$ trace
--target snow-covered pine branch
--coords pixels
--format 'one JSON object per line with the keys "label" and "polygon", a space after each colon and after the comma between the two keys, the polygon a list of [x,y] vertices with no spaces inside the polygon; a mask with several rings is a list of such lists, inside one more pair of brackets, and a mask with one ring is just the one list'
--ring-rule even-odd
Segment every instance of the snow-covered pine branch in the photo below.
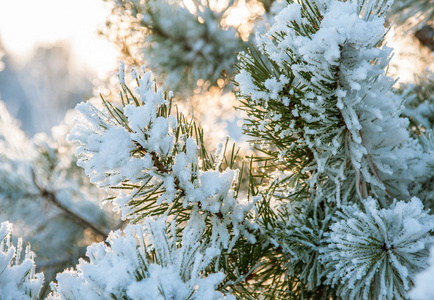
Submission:
{"label": "snow-covered pine branch", "polygon": [[[256,138],[253,142],[257,150],[265,153],[274,169],[274,178],[267,188],[262,188],[264,197],[274,198],[276,215],[272,228],[259,219],[258,223],[269,235],[268,240],[283,253],[282,264],[287,268],[280,274],[282,281],[280,297],[289,297],[291,288],[295,296],[345,298],[406,298],[415,273],[422,270],[427,248],[433,243],[429,237],[434,227],[418,199],[407,204],[393,200],[425,193],[419,188],[433,177],[430,167],[432,142],[428,139],[411,137],[408,130],[409,120],[401,116],[403,99],[393,87],[394,82],[386,73],[392,50],[382,44],[386,33],[384,17],[390,5],[387,1],[319,1],[303,0],[291,3],[277,15],[271,29],[264,34],[257,35],[257,47],[239,55],[238,73],[235,78],[239,98],[249,117],[244,126],[246,134]],[[407,241],[416,245],[397,260],[392,259],[395,252],[385,251],[382,242],[373,236],[352,240],[345,249],[328,238],[340,223],[339,217],[351,207],[362,212],[367,202],[374,202],[382,208],[374,207],[376,216],[357,227],[349,226],[342,240],[351,235],[358,236],[358,230],[367,231],[378,223],[383,233],[386,227],[396,230],[395,236],[385,236],[382,240],[393,248],[402,248],[398,237],[406,236],[409,225],[403,225],[408,217],[399,217],[404,206],[411,211],[419,209],[420,217],[409,216],[422,232]],[[365,248],[366,243],[372,246],[371,251],[383,255],[369,261],[375,266],[369,274],[369,264],[361,260],[359,269],[356,255],[349,255]],[[320,259],[323,249],[329,249],[326,259]],[[374,289],[367,289],[374,277]],[[348,254],[348,263],[342,260]]]}
{"label": "snow-covered pine branch", "polygon": [[77,266],[77,270],[67,270],[57,275],[57,284],[52,285],[54,292],[46,299],[88,299],[92,300],[115,299],[198,299],[236,299],[230,295],[226,296],[216,289],[225,277],[222,272],[210,273],[204,271],[213,262],[220,253],[219,248],[212,247],[203,240],[205,223],[192,222],[183,229],[182,241],[177,240],[176,227],[174,221],[169,231],[165,219],[151,219],[147,218],[142,225],[128,225],[124,232],[117,231],[110,234],[107,241],[110,247],[103,243],[94,244],[88,248],[87,254],[89,261],[81,260]]}
{"label": "snow-covered pine branch", "polygon": [[[110,202],[126,224],[125,229],[110,233],[107,241],[88,246],[87,260],[81,259],[75,269],[66,270],[58,275],[48,299],[313,299],[417,299],[426,288],[425,282],[431,278],[431,268],[417,276],[427,265],[429,248],[433,246],[434,216],[422,206],[431,206],[434,150],[429,114],[418,114],[427,106],[425,92],[407,90],[404,95],[410,95],[406,110],[402,94],[393,87],[395,82],[386,73],[392,51],[383,44],[385,15],[391,3],[386,0],[300,0],[283,2],[263,0],[267,13],[265,23],[275,14],[274,22],[264,34],[257,34],[257,46],[239,55],[238,74],[235,79],[239,99],[248,115],[244,128],[259,154],[250,158],[250,167],[237,168],[238,150],[222,142],[211,155],[207,149],[203,132],[193,119],[185,117],[173,103],[173,95],[157,88],[150,72],[132,72],[135,89],[126,84],[123,62],[118,73],[121,91],[119,103],[101,100],[79,103],[77,121],[68,138],[79,145],[76,151],[78,162],[93,183],[110,195],[103,202]],[[193,87],[200,79],[206,89],[232,68],[233,54],[244,44],[233,27],[225,25],[225,18],[236,1],[227,1],[220,7],[217,1],[130,0],[116,2],[109,29],[117,42],[122,42],[128,58],[135,58],[129,47],[135,43],[147,56],[148,64],[172,86]],[[0,203],[9,209],[13,199],[28,200],[20,212],[34,217],[40,204],[48,202],[58,207],[51,216],[60,222],[43,232],[57,242],[63,238],[69,246],[83,246],[85,241],[79,239],[84,231],[100,231],[93,225],[109,223],[104,212],[96,213],[94,202],[81,201],[92,192],[73,164],[70,147],[59,139],[40,136],[29,142],[14,125],[9,133],[0,122],[0,177],[3,181]],[[34,298],[42,282],[41,275],[34,275],[33,254],[28,250],[28,259],[17,266],[10,265],[14,250],[8,239],[10,224],[5,222],[0,229],[0,237],[6,236],[0,247],[0,294],[4,280],[11,284],[6,292],[31,292]],[[47,243],[47,255],[59,253],[53,243]],[[21,277],[14,273],[6,279],[3,275],[12,271],[25,271]],[[30,157],[20,150],[29,144]],[[16,216],[2,209],[0,215]],[[0,108],[0,121],[6,116]],[[406,116],[414,118],[412,125]]]}
{"label": "snow-covered pine branch", "polygon": [[188,7],[184,1],[162,0],[148,0],[142,1],[128,0],[126,1],[113,1],[114,7],[111,16],[108,20],[105,35],[119,45],[128,59],[132,60],[136,65],[143,62],[158,75],[163,77],[165,86],[172,89],[191,93],[196,86],[198,79],[207,82],[206,86],[217,85],[217,80],[222,78],[223,84],[229,84],[229,77],[233,72],[236,56],[236,52],[245,47],[245,43],[241,38],[235,27],[224,24],[224,19],[227,15],[227,11],[234,5],[234,0],[227,1],[224,5],[222,1],[213,4],[209,1],[192,0]]}
{"label": "snow-covered pine branch", "polygon": [[236,152],[231,153],[231,157],[228,161],[225,156],[225,144],[218,147],[215,155],[209,155],[203,143],[203,133],[192,120],[188,120],[180,113],[172,109],[172,95],[157,88],[148,71],[136,78],[137,86],[133,93],[124,83],[123,65],[121,65],[120,76],[122,105],[118,107],[103,99],[104,106],[100,108],[89,102],[83,103],[77,106],[80,116],[70,135],[70,139],[78,141],[80,145],[76,152],[79,165],[83,167],[93,183],[102,188],[109,188],[114,194],[108,199],[122,215],[123,218],[138,222],[147,216],[176,216],[179,223],[190,220],[191,215],[199,213],[212,227],[206,232],[213,244],[220,244],[225,248],[231,248],[240,236],[244,236],[255,242],[254,238],[248,231],[257,228],[249,215],[253,207],[253,199],[241,199],[236,191],[240,171],[233,169]]}
{"label": "snow-covered pine branch", "polygon": [[433,244],[434,240],[432,233],[434,226],[434,216],[423,210],[423,204],[418,198],[412,198],[410,202],[396,201],[389,208],[378,209],[378,200],[369,198],[362,203],[362,208],[355,205],[342,207],[342,211],[337,212],[335,221],[330,227],[331,231],[325,234],[328,238],[326,245],[320,249],[321,254],[320,259],[325,265],[324,274],[327,278],[326,283],[336,287],[338,295],[344,299],[406,299],[408,290],[413,283],[414,276],[427,266],[429,246]]}
{"label": "snow-covered pine branch", "polygon": [[393,80],[384,75],[392,51],[384,46],[380,48],[385,33],[383,16],[389,5],[381,1],[349,2],[331,1],[302,1],[290,5],[276,17],[276,22],[266,34],[258,36],[258,47],[262,53],[244,53],[240,55],[240,72],[235,78],[239,87],[239,95],[250,118],[245,125],[246,133],[257,138],[257,142],[269,156],[283,161],[295,171],[291,174],[306,173],[310,174],[307,187],[315,187],[317,198],[335,202],[339,205],[355,197],[363,199],[373,193],[382,197],[406,195],[408,186],[418,172],[417,167],[423,168],[417,143],[409,138],[407,130],[408,120],[400,117],[402,99],[392,92]]}
{"label": "snow-covered pine branch", "polygon": [[410,119],[412,127],[415,127],[413,131],[421,131],[432,130],[434,127],[434,72],[428,71],[427,71],[419,75],[415,83],[403,85],[401,88],[403,95],[406,98],[405,103],[405,107],[403,114]]}

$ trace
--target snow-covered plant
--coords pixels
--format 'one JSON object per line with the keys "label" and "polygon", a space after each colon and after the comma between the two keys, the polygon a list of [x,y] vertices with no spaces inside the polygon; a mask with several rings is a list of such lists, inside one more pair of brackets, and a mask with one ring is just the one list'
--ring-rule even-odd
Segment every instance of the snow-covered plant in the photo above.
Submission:
{"label": "snow-covered plant", "polygon": [[[294,297],[347,297],[351,299],[355,295],[369,299],[382,295],[381,285],[389,287],[398,295],[405,298],[415,273],[423,266],[414,262],[414,257],[426,257],[426,248],[432,241],[421,234],[411,241],[418,247],[400,257],[400,265],[384,265],[384,269],[374,267],[371,273],[363,265],[358,269],[356,253],[368,243],[376,245],[374,236],[365,241],[354,239],[354,243],[348,246],[353,252],[341,250],[340,246],[334,247],[329,235],[338,225],[336,217],[352,202],[355,210],[362,210],[368,198],[372,197],[386,211],[397,212],[402,205],[394,204],[393,197],[407,198],[410,193],[422,193],[413,189],[415,181],[430,178],[432,173],[429,164],[430,150],[408,132],[409,120],[401,116],[403,97],[393,88],[394,80],[385,75],[392,51],[382,44],[386,33],[384,16],[391,3],[384,1],[304,1],[292,2],[276,16],[274,25],[265,34],[257,35],[257,48],[240,54],[239,73],[235,77],[239,98],[248,117],[244,126],[245,133],[255,138],[252,142],[257,150],[263,152],[267,158],[267,168],[275,172],[264,172],[270,183],[263,191],[264,198],[274,199],[274,221],[259,219],[258,224],[264,228],[269,241],[283,254],[283,264],[287,268],[274,276],[281,278],[279,297],[289,297],[291,288]],[[395,218],[389,214],[377,213],[375,222],[397,229],[396,236],[406,235],[406,231],[399,218]],[[331,249],[330,257],[348,256],[348,260],[340,264],[321,259],[323,249]],[[427,222],[429,218],[421,217],[424,235],[431,234],[434,224]],[[402,271],[401,265],[410,269],[396,280],[397,270]],[[373,220],[368,220],[360,226],[367,231]],[[350,269],[360,273],[352,279]],[[371,278],[375,278],[375,288],[371,289]],[[356,228],[349,227],[353,234],[357,236]],[[393,283],[389,286],[388,279],[393,277]]]}
{"label": "snow-covered plant", "polygon": [[343,206],[336,216],[335,222],[330,226],[331,232],[326,233],[328,245],[321,248],[321,259],[325,266],[326,283],[337,286],[337,293],[344,299],[405,299],[415,274],[425,268],[427,263],[429,247],[434,241],[432,234],[434,226],[434,216],[423,210],[423,204],[418,198],[412,198],[410,202],[399,201],[395,202],[388,208],[378,209],[378,200],[370,198],[362,202],[362,208],[355,205]]}
{"label": "snow-covered plant", "polygon": [[420,143],[425,154],[425,161],[427,168],[427,172],[418,177],[410,186],[410,193],[417,196],[421,199],[424,204],[425,208],[430,209],[432,212],[434,208],[433,198],[434,200],[434,136],[432,130],[425,133],[420,133],[419,138]]}
{"label": "snow-covered plant", "polygon": [[[434,147],[428,115],[409,116],[408,109],[416,112],[426,96],[425,92],[396,90],[387,70],[393,51],[384,45],[386,13],[392,2],[385,0],[300,0],[283,2],[263,0],[265,32],[256,34],[256,44],[238,55],[237,74],[234,79],[237,97],[247,116],[243,128],[254,148],[251,157],[243,159],[235,146],[223,141],[210,153],[205,131],[191,117],[186,117],[173,94],[158,88],[149,71],[132,72],[133,89],[126,79],[122,62],[118,74],[120,85],[119,101],[102,97],[77,105],[78,117],[68,139],[77,143],[77,162],[95,185],[108,194],[103,203],[112,205],[123,221],[132,223],[122,231],[111,233],[105,243],[93,244],[77,266],[58,275],[49,299],[306,299],[407,299],[414,284],[416,274],[425,268],[434,234],[434,216],[423,208],[432,206]],[[228,26],[230,11],[238,1],[181,0],[116,1],[108,33],[120,34],[113,38],[124,45],[127,58],[136,58],[132,45],[145,54],[144,60],[182,94],[190,94],[196,84],[204,89],[219,81],[223,69],[229,74],[234,49],[243,45],[234,28]],[[86,183],[77,179],[70,159],[61,159],[60,153],[66,144],[46,137],[34,139],[33,155],[25,161],[19,152],[1,151],[0,174],[6,183],[14,181],[20,193],[24,184],[37,193],[37,199],[57,199],[58,207],[85,220],[92,209],[75,201],[75,190]],[[9,178],[6,171],[15,168],[20,171]],[[61,183],[70,180],[71,190]],[[196,97],[206,97],[195,89]],[[267,24],[274,13],[274,23]]]}
{"label": "snow-covered plant", "polygon": [[11,299],[17,300],[38,299],[38,295],[41,289],[44,278],[43,273],[35,273],[36,266],[34,261],[35,257],[34,253],[30,250],[30,246],[27,246],[25,250],[25,258],[21,260],[23,240],[19,239],[16,247],[11,242],[12,223],[6,222],[0,223],[0,299],[10,300]]}
{"label": "snow-covered plant", "polygon": [[307,284],[309,290],[313,290],[323,282],[324,267],[320,258],[320,249],[326,244],[325,235],[332,221],[333,210],[327,207],[324,211],[319,209],[311,202],[306,201],[298,202],[293,201],[287,205],[287,215],[281,219],[279,224],[273,228],[273,242],[277,244],[282,250],[284,257],[284,265],[287,270],[287,275],[297,279]]}
{"label": "snow-covered plant", "polygon": [[[2,183],[0,186],[0,199],[9,198],[21,198],[29,188],[29,184],[24,178],[26,177],[29,170],[30,162],[35,156],[35,152],[29,140],[24,133],[20,129],[17,121],[10,116],[4,103],[0,101],[0,178]],[[1,204],[2,199],[0,201],[1,213],[5,208]]]}
{"label": "snow-covered plant", "polygon": [[214,155],[209,155],[203,143],[203,132],[192,120],[188,120],[181,113],[172,110],[172,95],[157,88],[148,71],[137,78],[136,95],[123,82],[123,69],[120,73],[122,91],[121,95],[122,103],[119,107],[103,99],[104,107],[99,108],[89,102],[76,106],[81,115],[70,135],[70,139],[78,141],[81,145],[77,150],[78,163],[99,187],[112,189],[113,195],[106,200],[113,203],[124,219],[130,219],[137,223],[146,216],[171,215],[178,215],[177,222],[181,223],[190,219],[192,213],[197,212],[212,225],[212,230],[207,232],[212,238],[213,242],[217,242],[225,248],[230,248],[242,234],[254,240],[248,231],[255,228],[248,215],[253,205],[252,199],[243,199],[239,196],[236,188],[239,181],[239,171],[233,168],[237,154],[234,146],[228,159],[225,154],[227,144],[219,144]]}
{"label": "snow-covered plant", "polygon": [[123,234],[119,231],[111,232],[107,241],[110,247],[103,243],[94,244],[88,248],[87,255],[90,261],[80,260],[76,270],[67,270],[57,275],[57,284],[52,285],[54,291],[47,299],[177,299],[181,300],[194,299],[236,299],[230,295],[226,296],[216,289],[225,277],[222,272],[210,273],[206,270],[220,253],[219,249],[206,244],[203,239],[205,224],[196,222],[191,224],[184,229],[181,242],[177,240],[175,224],[169,231],[164,219],[155,220],[147,219],[143,225],[128,225]]}
{"label": "snow-covered plant", "polygon": [[418,141],[423,150],[426,155],[425,162],[427,166],[427,172],[423,172],[411,185],[410,189],[410,193],[419,197],[424,204],[425,208],[433,209],[434,189],[434,144],[433,140],[434,120],[434,73],[428,70],[416,78],[416,83],[404,84],[399,88],[405,98],[405,106],[402,114],[410,119],[410,132]]}
{"label": "snow-covered plant", "polygon": [[[383,1],[303,1],[289,4],[276,16],[274,25],[264,34],[256,36],[259,50],[253,49],[239,55],[238,74],[235,79],[242,107],[247,113],[245,133],[255,138],[253,145],[266,156],[253,159],[264,167],[257,173],[249,171],[249,185],[245,188],[234,165],[237,151],[232,150],[228,159],[225,155],[227,144],[218,145],[215,155],[209,155],[203,142],[205,134],[194,123],[172,107],[172,94],[158,90],[149,73],[131,75],[138,85],[133,91],[125,84],[124,65],[120,67],[121,103],[116,104],[102,99],[102,105],[86,102],[77,107],[81,115],[69,138],[80,143],[77,153],[79,164],[99,187],[112,190],[109,199],[124,218],[142,224],[147,217],[162,217],[167,222],[174,221],[182,237],[194,223],[205,224],[204,240],[221,251],[216,268],[221,268],[226,276],[223,284],[239,297],[294,298],[349,297],[356,295],[366,298],[384,296],[384,291],[392,292],[393,296],[405,297],[415,274],[422,268],[434,227],[431,216],[423,211],[419,200],[413,200],[408,204],[393,201],[393,197],[408,197],[413,181],[429,172],[426,160],[430,151],[408,133],[409,120],[402,116],[402,96],[393,89],[394,81],[385,74],[392,51],[381,44],[385,35],[384,16],[390,4]],[[375,234],[346,245],[350,250],[344,251],[338,241],[345,239],[338,234],[358,236],[357,228],[340,229],[362,214],[368,216],[359,224],[366,232],[373,230]],[[374,254],[373,268],[368,270],[358,256],[367,244],[384,256]],[[392,235],[384,237],[386,228],[390,229]],[[420,225],[413,230],[410,225]]]}
{"label": "snow-covered plant", "polygon": [[408,185],[414,177],[411,171],[412,159],[418,161],[415,143],[410,140],[407,132],[408,120],[399,116],[401,100],[392,90],[393,80],[384,76],[391,50],[385,47],[379,48],[385,33],[383,15],[388,6],[377,1],[355,2],[326,1],[320,5],[305,1],[290,5],[276,17],[276,22],[268,33],[258,38],[258,46],[263,54],[253,52],[240,54],[240,72],[236,77],[243,103],[250,118],[246,124],[246,133],[257,137],[257,143],[269,156],[282,161],[294,170],[289,177],[310,174],[306,188],[315,186],[318,199],[327,195],[328,201],[343,203],[354,197],[365,198],[372,192],[380,196],[406,194]]}
{"label": "snow-covered plant", "polygon": [[236,57],[236,52],[245,46],[235,27],[226,25],[224,21],[228,10],[234,4],[234,0],[223,2],[214,3],[210,1],[192,0],[186,5],[186,1],[162,0],[124,0],[122,1],[114,1],[112,15],[107,22],[106,35],[120,45],[123,52],[137,64],[137,62],[144,62],[159,75],[163,75],[165,85],[172,89],[186,88],[191,91],[195,87],[198,80],[209,81],[208,85],[217,85],[217,80],[222,79],[219,85],[228,84],[228,75],[232,74]]}
{"label": "snow-covered plant", "polygon": [[403,95],[406,99],[403,114],[409,118],[415,128],[414,131],[434,130],[434,72],[427,71],[418,78],[416,83],[404,85],[402,88]]}

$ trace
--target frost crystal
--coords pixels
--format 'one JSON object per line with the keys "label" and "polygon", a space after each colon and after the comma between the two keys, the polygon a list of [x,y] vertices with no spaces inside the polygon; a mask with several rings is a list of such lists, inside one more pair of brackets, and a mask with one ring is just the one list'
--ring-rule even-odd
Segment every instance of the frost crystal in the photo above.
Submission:
{"label": "frost crystal", "polygon": [[375,199],[369,198],[363,202],[362,210],[356,206],[343,206],[342,211],[337,213],[337,221],[330,226],[331,232],[327,234],[329,246],[321,248],[322,255],[321,259],[326,266],[327,283],[337,287],[338,294],[345,299],[405,299],[408,291],[412,284],[414,275],[425,267],[427,262],[427,252],[434,239],[431,234],[434,228],[434,217],[424,210],[420,199],[414,198],[409,202],[397,201],[387,209],[378,209],[378,203]]}

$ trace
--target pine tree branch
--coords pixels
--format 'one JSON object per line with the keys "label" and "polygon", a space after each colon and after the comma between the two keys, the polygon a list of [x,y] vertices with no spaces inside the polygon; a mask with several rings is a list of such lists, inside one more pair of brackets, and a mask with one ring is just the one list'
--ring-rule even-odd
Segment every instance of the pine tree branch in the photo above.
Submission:
{"label": "pine tree branch", "polygon": [[170,40],[172,40],[176,42],[181,44],[185,51],[191,51],[192,49],[191,45],[189,45],[187,41],[181,37],[181,38],[171,35],[166,32],[158,26],[153,26],[152,24],[142,21],[139,23],[144,27],[151,31],[152,31],[163,39]]}
{"label": "pine tree branch", "polygon": [[[165,174],[169,174],[171,171],[171,169],[166,169],[166,168],[161,162],[156,152],[153,151],[148,153],[152,156],[151,157],[153,162],[153,165],[160,173]],[[180,187],[178,178],[176,178],[174,182],[176,188],[181,191],[181,196],[185,196],[185,191]],[[139,143],[137,141],[133,141],[135,145],[139,147],[139,151],[140,151],[145,154],[147,153],[146,149]]]}
{"label": "pine tree branch", "polygon": [[[152,158],[153,164],[154,167],[161,173],[166,174],[170,173],[171,169],[166,169],[164,165],[161,162],[158,156],[155,152],[150,152]],[[180,195],[181,197],[186,195],[186,194],[183,188],[179,185],[180,183],[178,178],[175,178],[174,183],[176,188],[180,191]],[[142,151],[146,153],[146,151],[138,142],[134,141],[136,145],[140,146],[140,151]],[[214,214],[220,219],[223,219],[223,214],[220,212]],[[200,209],[201,207],[201,203],[199,201],[198,205]]]}
{"label": "pine tree branch", "polygon": [[50,191],[45,188],[40,186],[37,182],[36,175],[32,168],[32,178],[35,186],[39,191],[41,196],[49,202],[61,210],[65,215],[65,216],[78,225],[82,227],[87,228],[93,231],[95,235],[101,236],[106,244],[109,245],[106,241],[108,234],[101,229],[100,229],[93,224],[77,214],[58,201],[55,191]]}

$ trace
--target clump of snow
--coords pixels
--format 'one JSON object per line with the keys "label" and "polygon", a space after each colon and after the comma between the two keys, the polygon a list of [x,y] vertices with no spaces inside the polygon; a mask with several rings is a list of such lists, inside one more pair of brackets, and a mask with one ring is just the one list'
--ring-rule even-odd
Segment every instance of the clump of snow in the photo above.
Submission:
{"label": "clump of snow", "polygon": [[114,186],[118,185],[124,181],[128,180],[132,183],[140,183],[144,176],[144,172],[152,168],[153,164],[152,159],[149,153],[138,156],[133,153],[139,145],[160,157],[164,157],[171,152],[173,145],[173,128],[176,124],[172,117],[164,118],[156,116],[159,106],[166,101],[161,90],[154,92],[150,73],[146,73],[139,81],[140,85],[138,89],[140,99],[143,101],[141,106],[129,104],[121,109],[127,123],[120,124],[115,118],[110,116],[110,112],[105,108],[99,109],[89,102],[79,104],[76,109],[81,113],[76,124],[70,134],[69,139],[77,141],[82,145],[77,149],[78,164],[84,168],[91,181],[101,187]]}
{"label": "clump of snow", "polygon": [[120,60],[119,67],[119,72],[117,74],[119,79],[119,83],[122,85],[126,84],[125,83],[125,76],[124,72],[125,68],[125,63],[121,61]]}

